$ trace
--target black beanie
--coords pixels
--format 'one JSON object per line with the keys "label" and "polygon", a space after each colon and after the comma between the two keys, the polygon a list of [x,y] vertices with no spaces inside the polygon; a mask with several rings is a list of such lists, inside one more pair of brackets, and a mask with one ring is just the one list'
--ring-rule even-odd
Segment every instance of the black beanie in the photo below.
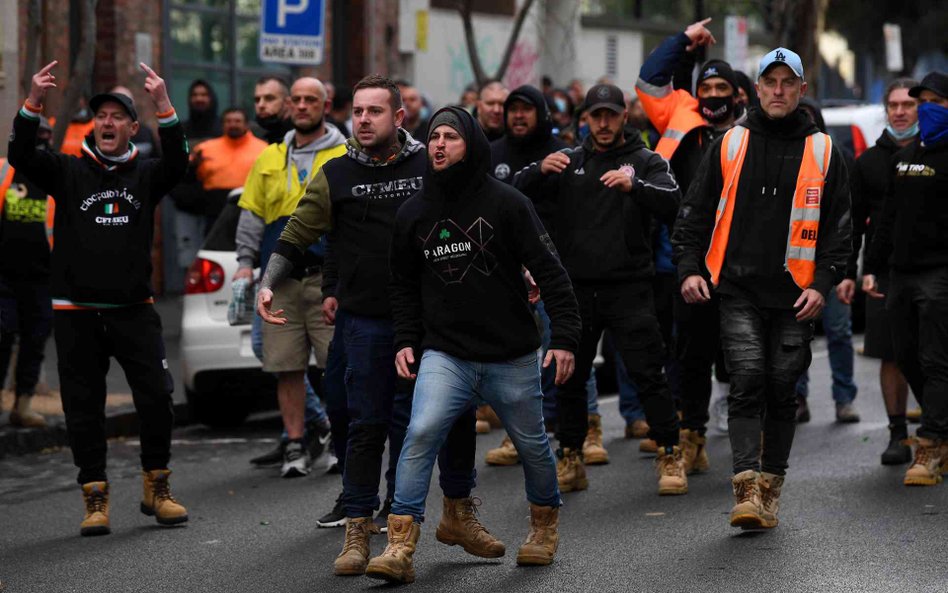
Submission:
{"label": "black beanie", "polygon": [[713,59],[708,61],[702,66],[697,78],[697,85],[708,78],[717,77],[721,77],[731,85],[735,95],[738,89],[737,77],[734,71],[726,61]]}
{"label": "black beanie", "polygon": [[436,128],[442,125],[447,125],[457,131],[466,142],[469,140],[466,136],[463,125],[457,115],[450,110],[440,110],[431,121],[428,128],[428,141]]}

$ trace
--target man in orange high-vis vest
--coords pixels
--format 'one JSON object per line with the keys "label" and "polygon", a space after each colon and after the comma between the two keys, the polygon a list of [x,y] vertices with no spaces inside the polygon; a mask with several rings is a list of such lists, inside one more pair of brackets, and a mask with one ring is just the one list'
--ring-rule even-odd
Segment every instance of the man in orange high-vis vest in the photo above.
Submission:
{"label": "man in orange high-vis vest", "polygon": [[730,379],[728,424],[733,456],[735,505],[729,523],[742,528],[775,528],[777,508],[795,430],[795,383],[810,363],[813,322],[821,313],[827,293],[843,276],[851,247],[850,201],[845,163],[827,135],[821,133],[798,104],[806,89],[800,57],[786,48],[777,48],[761,59],[756,87],[762,106],[749,112],[746,122],[730,130],[707,152],[681,208],[673,237],[683,298],[688,303],[708,302],[714,291],[720,299],[722,346]]}
{"label": "man in orange high-vis vest", "polygon": [[[10,425],[31,428],[47,426],[44,417],[32,409],[31,403],[41,372],[46,343],[52,327],[52,312],[49,283],[50,279],[50,250],[52,201],[42,189],[30,181],[23,172],[15,171],[5,159],[0,159],[0,386],[5,384],[14,344],[18,343],[15,372],[15,403],[9,415]],[[52,130],[46,118],[41,118],[36,136],[36,148],[50,150],[49,146]]]}

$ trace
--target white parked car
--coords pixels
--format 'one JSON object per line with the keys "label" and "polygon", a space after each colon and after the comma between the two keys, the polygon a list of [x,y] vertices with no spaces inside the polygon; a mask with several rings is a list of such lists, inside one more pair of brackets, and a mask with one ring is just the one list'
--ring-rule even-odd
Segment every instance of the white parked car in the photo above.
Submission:
{"label": "white parked car", "polygon": [[850,150],[855,158],[859,157],[866,149],[873,146],[885,128],[886,123],[884,107],[880,104],[860,104],[840,106],[824,107],[822,113],[828,133],[832,136],[834,141],[841,144]]}
{"label": "white parked car", "polygon": [[261,370],[261,363],[254,355],[251,345],[251,324],[231,326],[227,319],[228,307],[232,296],[231,279],[237,269],[235,237],[239,213],[239,190],[234,191],[208,234],[186,276],[182,319],[181,348],[184,388],[192,417],[199,422],[213,426],[239,425],[254,408],[273,405],[275,394],[275,379]]}

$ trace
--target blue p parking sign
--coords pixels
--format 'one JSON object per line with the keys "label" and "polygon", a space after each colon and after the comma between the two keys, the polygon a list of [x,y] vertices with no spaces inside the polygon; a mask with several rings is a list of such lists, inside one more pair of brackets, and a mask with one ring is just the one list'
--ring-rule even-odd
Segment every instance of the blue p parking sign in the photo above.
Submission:
{"label": "blue p parking sign", "polygon": [[262,23],[259,47],[259,54],[261,61],[293,64],[314,65],[322,63],[323,59],[324,42],[325,4],[324,0],[263,0],[261,18]]}

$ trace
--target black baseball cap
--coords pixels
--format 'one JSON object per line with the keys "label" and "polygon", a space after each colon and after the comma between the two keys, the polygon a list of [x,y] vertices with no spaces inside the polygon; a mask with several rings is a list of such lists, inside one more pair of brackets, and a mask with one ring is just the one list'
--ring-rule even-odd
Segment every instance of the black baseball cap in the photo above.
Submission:
{"label": "black baseball cap", "polygon": [[93,113],[96,113],[101,106],[107,102],[114,102],[120,104],[133,121],[138,121],[138,115],[131,98],[123,94],[111,92],[112,93],[103,93],[96,95],[90,99],[89,106]]}
{"label": "black baseball cap", "polygon": [[738,85],[736,74],[728,62],[721,60],[713,59],[708,61],[704,64],[699,72],[697,80],[698,84],[710,78],[719,77],[725,80],[732,88],[735,93],[737,93]]}
{"label": "black baseball cap", "polygon": [[939,71],[934,71],[927,74],[922,80],[919,85],[913,87],[907,92],[911,97],[918,98],[923,90],[929,90],[943,97],[948,98],[948,75]]}
{"label": "black baseball cap", "polygon": [[601,108],[606,108],[618,113],[623,113],[626,108],[624,96],[622,92],[617,86],[610,84],[599,84],[590,88],[586,95],[583,106],[583,110],[591,113]]}

